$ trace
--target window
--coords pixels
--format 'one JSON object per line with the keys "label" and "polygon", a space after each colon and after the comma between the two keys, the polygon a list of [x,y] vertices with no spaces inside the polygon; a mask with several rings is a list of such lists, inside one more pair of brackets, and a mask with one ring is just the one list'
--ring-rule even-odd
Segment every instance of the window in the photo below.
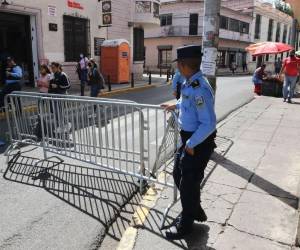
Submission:
{"label": "window", "polygon": [[240,31],[239,22],[239,21],[235,19],[231,19],[230,17],[229,22],[229,30],[233,31],[238,32]]}
{"label": "window", "polygon": [[249,33],[249,23],[243,22],[241,20],[240,25],[240,33],[250,34]]}
{"label": "window", "polygon": [[190,20],[189,31],[189,35],[198,35],[198,14],[190,14]]}
{"label": "window", "polygon": [[220,18],[220,28],[223,29],[229,30],[228,29],[228,17],[222,16]]}
{"label": "window", "polygon": [[254,38],[257,39],[261,38],[260,37],[261,27],[261,15],[257,14],[256,16],[255,27],[255,34]]}
{"label": "window", "polygon": [[267,54],[266,57],[266,62],[270,61],[269,60],[269,54]]}
{"label": "window", "polygon": [[286,43],[287,39],[287,25],[284,25],[283,35],[282,40],[283,43]]}
{"label": "window", "polygon": [[254,56],[252,56],[252,61],[255,62],[256,62],[256,57]]}
{"label": "window", "polygon": [[172,49],[159,49],[159,53],[158,64],[159,68],[167,68],[171,67],[172,61]]}
{"label": "window", "polygon": [[269,20],[268,33],[268,41],[272,41],[273,33],[273,28],[274,20],[272,19]]}
{"label": "window", "polygon": [[66,62],[70,62],[77,61],[81,53],[85,55],[86,56],[90,56],[88,34],[89,33],[88,26],[88,20],[86,19],[79,18],[67,16],[63,16],[64,36],[64,42],[65,60]]}
{"label": "window", "polygon": [[149,1],[136,1],[136,13],[151,13],[151,2]]}
{"label": "window", "polygon": [[279,23],[277,23],[276,34],[276,40],[274,41],[279,42],[280,40],[281,28],[281,24]]}
{"label": "window", "polygon": [[140,28],[134,28],[134,32],[133,49],[133,53],[134,61],[144,61],[144,30]]}
{"label": "window", "polygon": [[[154,17],[158,18],[159,16],[160,9],[160,5],[159,4],[154,2],[153,5],[153,13]],[[172,19],[172,16],[171,17]]]}
{"label": "window", "polygon": [[217,66],[220,68],[225,68],[226,66],[226,51],[218,51],[217,60]]}
{"label": "window", "polygon": [[165,26],[172,25],[172,14],[163,14],[165,15],[161,15],[160,18],[160,24],[161,26]]}

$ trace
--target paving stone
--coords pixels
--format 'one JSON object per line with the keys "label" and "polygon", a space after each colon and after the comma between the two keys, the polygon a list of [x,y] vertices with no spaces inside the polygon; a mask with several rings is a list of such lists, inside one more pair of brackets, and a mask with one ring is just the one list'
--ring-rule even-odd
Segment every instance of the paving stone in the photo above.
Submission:
{"label": "paving stone", "polygon": [[213,246],[214,249],[219,250],[234,250],[232,249],[239,250],[290,250],[290,247],[270,240],[261,238],[256,236],[250,235],[246,233],[240,232],[231,227],[227,227],[224,233],[220,235],[217,241]]}

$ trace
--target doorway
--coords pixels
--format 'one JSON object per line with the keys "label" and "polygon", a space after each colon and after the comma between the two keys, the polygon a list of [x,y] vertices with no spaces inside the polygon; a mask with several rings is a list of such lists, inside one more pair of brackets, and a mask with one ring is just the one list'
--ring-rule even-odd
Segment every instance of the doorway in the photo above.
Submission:
{"label": "doorway", "polygon": [[5,62],[6,57],[10,56],[14,57],[17,64],[22,67],[23,73],[24,83],[28,85],[34,86],[34,72],[33,61],[32,48],[31,29],[30,16],[10,13],[0,12],[0,55],[2,63],[0,65],[1,75],[0,80],[3,85],[3,72],[5,72]]}

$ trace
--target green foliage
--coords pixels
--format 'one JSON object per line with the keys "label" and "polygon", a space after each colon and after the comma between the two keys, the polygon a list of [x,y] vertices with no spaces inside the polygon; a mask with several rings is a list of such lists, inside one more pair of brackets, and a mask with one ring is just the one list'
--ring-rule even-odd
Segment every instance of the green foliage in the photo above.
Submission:
{"label": "green foliage", "polygon": [[277,9],[282,12],[287,14],[293,17],[294,14],[292,9],[290,5],[286,3],[281,0],[276,0],[275,3],[275,5],[276,9]]}

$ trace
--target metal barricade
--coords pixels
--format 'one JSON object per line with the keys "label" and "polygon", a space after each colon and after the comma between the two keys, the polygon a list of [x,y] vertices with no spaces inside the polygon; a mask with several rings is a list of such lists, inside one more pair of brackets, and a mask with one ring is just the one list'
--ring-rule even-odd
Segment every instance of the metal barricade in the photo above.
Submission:
{"label": "metal barricade", "polygon": [[[173,188],[174,192],[173,200],[167,209],[163,220],[162,227],[169,209],[177,202],[177,190],[173,182],[168,181],[165,171],[175,155],[178,139],[178,129],[177,118],[174,112],[166,113],[160,106],[140,104],[128,101],[71,96],[38,94],[32,95],[27,93],[19,92],[8,95],[6,101],[6,114],[10,129],[12,145],[22,143],[42,147],[45,156],[41,161],[47,160],[48,153],[61,160],[58,156],[79,160],[90,164],[135,177],[139,179],[141,193],[143,190],[144,182],[155,183]],[[41,128],[41,141],[39,142],[34,129],[39,121]]]}

